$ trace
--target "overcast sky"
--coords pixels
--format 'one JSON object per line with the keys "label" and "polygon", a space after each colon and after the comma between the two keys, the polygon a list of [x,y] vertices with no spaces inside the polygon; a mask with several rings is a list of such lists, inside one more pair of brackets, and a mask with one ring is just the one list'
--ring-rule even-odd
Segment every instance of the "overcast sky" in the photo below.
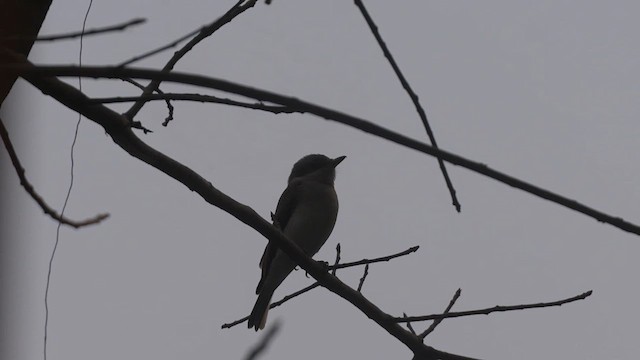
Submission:
{"label": "overcast sky", "polygon": [[[636,359],[638,352],[640,238],[454,165],[448,165],[462,205],[462,214],[455,213],[435,159],[345,126],[308,115],[279,115],[209,104],[175,102],[175,120],[165,129],[166,105],[158,102],[146,106],[136,119],[155,132],[141,139],[204,176],[217,188],[268,217],[284,188],[292,164],[307,153],[348,156],[338,169],[336,185],[341,207],[334,233],[315,259],[332,261],[339,241],[344,261],[388,255],[420,244],[417,254],[371,267],[362,293],[393,316],[441,313],[458,287],[463,291],[453,310],[557,300],[593,289],[589,299],[560,307],[445,320],[426,342],[444,351],[486,359]],[[640,223],[639,165],[640,111],[640,3],[633,1],[366,1],[366,5],[402,69],[422,101],[441,147],[634,223]],[[241,359],[260,336],[242,325],[223,331],[219,326],[249,314],[259,273],[257,264],[266,242],[259,234],[203,200],[181,184],[121,151],[99,126],[85,119],[81,123],[75,155],[75,183],[66,215],[77,220],[108,211],[112,216],[100,225],[78,230],[63,227],[49,291],[49,359]],[[260,3],[199,45],[176,65],[177,70],[226,79],[292,96],[361,117],[421,141],[428,141],[418,117],[352,1],[275,1],[270,7]],[[0,155],[6,185],[1,199],[12,207],[2,213],[6,248],[3,281],[2,349],[10,360],[42,358],[45,278],[57,227],[22,190],[3,150]],[[270,321],[280,318],[283,326],[265,359],[411,358],[408,350],[351,305],[325,289],[317,289],[271,312]],[[4,117],[28,176],[40,194],[57,209],[61,207],[69,181],[69,151],[77,115],[19,80],[3,106]],[[230,8],[235,1],[94,1],[86,28],[110,25],[141,16],[149,22],[127,32],[85,38],[83,64],[114,64],[161,45],[213,20]],[[54,0],[40,33],[48,34],[80,30],[88,0]],[[35,45],[29,58],[37,64],[78,64],[78,40]],[[134,95],[139,91],[124,82],[86,79],[82,90],[92,97]],[[276,299],[312,282],[299,270],[276,293]],[[361,268],[337,272],[340,278],[355,287],[363,272]],[[160,68],[172,54],[170,50],[136,65]],[[164,84],[162,90],[212,93],[201,89]],[[124,112],[128,105],[110,106]],[[420,331],[430,323],[414,325]]]}

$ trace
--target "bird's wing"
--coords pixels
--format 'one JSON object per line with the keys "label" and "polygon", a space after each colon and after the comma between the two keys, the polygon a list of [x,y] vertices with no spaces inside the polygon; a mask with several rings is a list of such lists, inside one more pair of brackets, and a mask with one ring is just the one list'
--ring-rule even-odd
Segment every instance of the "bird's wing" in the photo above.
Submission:
{"label": "bird's wing", "polygon": [[[298,199],[297,195],[301,181],[294,181],[290,183],[281,196],[278,202],[275,214],[272,214],[272,218],[274,225],[278,227],[283,232],[291,216],[298,203]],[[256,293],[259,293],[266,278],[272,261],[276,254],[278,249],[276,245],[271,242],[269,242],[266,247],[260,261],[259,265],[262,270],[261,278],[256,289]]]}
{"label": "bird's wing", "polygon": [[293,180],[289,185],[282,194],[278,202],[275,214],[274,215],[274,222],[281,230],[285,229],[290,218],[293,212],[297,206],[299,198],[298,194],[302,183],[301,181]]}

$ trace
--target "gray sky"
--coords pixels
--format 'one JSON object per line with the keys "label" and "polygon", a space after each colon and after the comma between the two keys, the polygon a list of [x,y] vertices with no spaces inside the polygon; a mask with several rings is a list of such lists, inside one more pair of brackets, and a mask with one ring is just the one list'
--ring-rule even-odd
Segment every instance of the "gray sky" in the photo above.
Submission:
{"label": "gray sky", "polygon": [[[637,340],[640,238],[456,166],[448,166],[462,205],[462,214],[455,213],[435,159],[341,125],[306,115],[277,115],[208,104],[174,102],[176,119],[166,129],[161,126],[167,108],[160,102],[147,105],[137,119],[156,132],[142,139],[200,173],[218,188],[268,217],[284,188],[291,164],[306,153],[349,156],[339,167],[336,186],[342,206],[334,233],[316,258],[332,261],[336,242],[341,242],[343,261],[387,255],[420,244],[419,253],[371,268],[362,292],[385,311],[395,315],[440,313],[458,287],[463,293],[453,310],[557,300],[594,289],[591,299],[562,307],[447,320],[428,339],[428,344],[445,351],[487,359],[635,359],[640,348]],[[422,100],[441,147],[635,223],[640,223],[639,167],[635,161],[640,133],[640,46],[639,3],[634,1],[482,1],[367,1],[366,5],[403,70]],[[240,359],[260,337],[242,325],[222,331],[220,325],[246,315],[252,306],[265,239],[224,212],[212,207],[180,184],[123,152],[96,124],[83,119],[76,149],[75,183],[67,214],[77,220],[106,211],[112,215],[104,224],[76,231],[64,227],[53,271],[50,298],[49,359]],[[422,141],[427,141],[420,121],[357,10],[350,1],[275,1],[271,7],[260,3],[201,44],[178,63],[177,70],[217,77],[294,96],[365,118]],[[57,227],[19,187],[17,179],[6,166],[1,172],[9,175],[6,200],[14,207],[1,215],[11,226],[6,239],[14,245],[3,281],[7,293],[3,350],[14,360],[41,358],[45,277]],[[321,288],[270,312],[270,320],[281,319],[284,325],[266,358],[409,358],[409,351],[347,302]],[[10,132],[23,132],[14,141],[30,180],[50,204],[60,208],[69,182],[69,149],[77,116],[20,80],[3,107]],[[95,0],[87,25],[88,29],[138,17],[148,17],[148,23],[128,32],[84,39],[83,64],[113,64],[172,40],[224,13],[235,1],[166,2],[133,0],[125,3]],[[88,1],[57,0],[53,3],[41,32],[47,34],[80,29]],[[29,58],[36,63],[77,63],[78,41],[36,44]],[[137,90],[122,82],[83,80],[83,91],[92,96],[136,95]],[[298,271],[275,293],[277,298],[311,282]],[[346,282],[356,287],[362,268],[337,273]],[[137,65],[162,67],[171,50]],[[163,91],[183,91],[186,87],[164,84]]]}

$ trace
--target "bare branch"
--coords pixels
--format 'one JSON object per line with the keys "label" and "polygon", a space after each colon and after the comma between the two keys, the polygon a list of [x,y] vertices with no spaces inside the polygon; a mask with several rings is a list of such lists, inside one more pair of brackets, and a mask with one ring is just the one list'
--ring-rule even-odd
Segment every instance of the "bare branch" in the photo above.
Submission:
{"label": "bare branch", "polygon": [[205,103],[215,103],[240,107],[251,109],[267,111],[275,114],[286,113],[290,113],[299,112],[285,106],[273,105],[268,105],[261,103],[247,103],[226,98],[222,98],[214,96],[194,93],[165,93],[161,94],[151,94],[146,96],[126,97],[93,98],[88,101],[91,103],[99,103],[103,104],[141,101],[146,102],[150,101],[165,100],[191,101]]}
{"label": "bare branch", "polygon": [[[494,179],[498,181],[589,216],[601,222],[607,223],[625,231],[640,235],[640,226],[581,204],[576,201],[490,168],[484,164],[476,162],[450,152],[436,148],[363,119],[334,110],[294,98],[267,91],[254,88],[224,80],[191,74],[175,72],[165,73],[160,71],[134,68],[53,66],[26,67],[22,65],[8,64],[0,65],[0,69],[18,72],[24,77],[33,81],[36,76],[76,76],[114,78],[133,78],[156,79],[210,88],[237,94],[255,99],[289,107],[297,111],[311,113],[323,118],[344,124],[415,150],[463,167]],[[87,98],[83,96],[82,101],[87,102]]]}
{"label": "bare branch", "polygon": [[145,86],[139,82],[134,80],[130,78],[123,78],[119,80],[121,80],[130,84],[131,84],[140,89],[143,90],[145,89]]}
{"label": "bare branch", "polygon": [[270,304],[270,309],[280,306],[286,302],[294,298],[315,288],[320,286],[320,283],[316,282],[306,287],[288,295],[284,297],[280,300]]}
{"label": "bare branch", "polygon": [[202,31],[203,27],[192,31],[186,34],[171,42],[160,47],[146,52],[140,55],[135,56],[117,65],[117,66],[122,67],[130,64],[144,59],[150,57],[163,51],[167,50],[176,46],[180,43],[192,37]]}
{"label": "bare branch", "polygon": [[[416,332],[413,327],[412,328],[411,322],[407,322],[406,325],[409,330],[413,335],[418,336]],[[403,317],[407,317],[406,313],[403,313]]]}
{"label": "bare branch", "polygon": [[416,252],[419,248],[419,246],[415,246],[408,249],[398,253],[386,256],[376,258],[372,259],[365,259],[353,262],[339,264],[329,267],[329,269],[338,269],[351,267],[369,264],[381,262],[387,262],[393,259],[407,255]]}
{"label": "bare branch", "polygon": [[[172,56],[170,60],[166,63],[162,70],[165,73],[169,73],[178,61],[200,42],[211,35],[216,31],[226,24],[232,21],[234,18],[255,5],[256,0],[250,0],[248,1],[240,0],[226,13],[221,17],[209,25],[205,27],[191,40]],[[143,101],[138,101],[123,115],[130,120],[134,120],[133,119],[145,104]],[[143,92],[143,96],[152,94],[158,87],[161,81],[157,79],[153,79]]]}
{"label": "bare branch", "polygon": [[96,215],[95,217],[79,221],[72,220],[62,216],[52,209],[36,191],[26,178],[25,171],[20,162],[14,149],[7,131],[1,119],[0,120],[0,135],[7,150],[15,170],[20,180],[20,183],[28,194],[31,196],[45,213],[58,222],[76,228],[82,227],[99,223],[109,217],[109,214],[105,213]]}
{"label": "bare branch", "polygon": [[[146,144],[134,134],[126,117],[118,114],[102,105],[88,104],[88,98],[76,89],[54,77],[46,77],[24,70],[21,76],[44,93],[51,96],[69,108],[80,113],[101,126],[112,138],[115,143],[132,156],[152,166],[183,184],[198,194],[207,202],[223,210],[254,229],[269,240],[277,244],[279,248],[327,289],[348,301],[410,349],[416,358],[425,359],[470,359],[465,357],[444,352],[424,344],[416,337],[395,322],[394,318],[384,312],[359,293],[328,272],[325,266],[319,264],[306,255],[297,245],[285,237],[277,228],[261,217],[251,208],[238,202],[214,187],[211,183],[189,168]],[[26,70],[33,66],[25,59],[20,59]]]}
{"label": "bare branch", "polygon": [[38,36],[35,41],[45,42],[43,41],[53,41],[69,39],[73,39],[82,36],[94,35],[103,34],[111,32],[120,31],[126,30],[127,28],[142,24],[146,22],[146,19],[142,18],[136,18],[120,24],[104,27],[91,29],[84,31],[73,32],[62,34]]}
{"label": "bare branch", "polygon": [[366,264],[365,266],[363,275],[360,280],[359,283],[357,290],[359,292],[361,292],[363,285],[365,280],[368,275],[369,264]]}
{"label": "bare branch", "polygon": [[[277,301],[270,304],[269,309],[272,309],[282,305],[288,301],[296,297],[316,288],[320,286],[320,283],[314,281],[314,283],[306,287],[288,295]],[[249,316],[246,316],[242,318],[232,322],[223,324],[220,328],[225,329],[230,328],[243,323],[248,320]]]}
{"label": "bare branch", "polygon": [[565,299],[552,302],[504,306],[496,306],[489,308],[468,311],[456,312],[450,312],[446,314],[437,314],[420,316],[406,317],[396,317],[395,321],[401,323],[442,319],[478,315],[487,315],[494,312],[502,312],[547,307],[558,306],[584,299],[592,295],[592,289],[586,292],[576,296]]}
{"label": "bare branch", "polygon": [[[326,267],[327,270],[332,270],[332,275],[335,276],[337,269],[352,267],[356,266],[372,264],[373,263],[390,261],[392,259],[407,255],[418,250],[418,246],[413,247],[399,253],[369,260],[367,259],[349,263],[339,264],[341,251],[339,243],[336,247],[336,257],[334,265]],[[308,286],[283,297],[281,300],[271,303],[269,309],[272,309],[279,306],[292,299],[320,286],[319,282],[316,282]],[[222,324],[222,329],[229,328],[242,323],[248,319],[248,315],[238,320],[228,323]]]}
{"label": "bare branch", "polygon": [[[149,51],[142,54],[129,59],[117,65],[117,66],[122,67],[129,65],[132,63],[136,62],[176,46],[180,43],[196,35],[205,31],[211,25],[207,25],[194,30],[167,44],[155,49]],[[253,4],[245,4],[244,6],[252,7],[256,0],[248,0]],[[243,1],[239,1],[234,7],[242,5]]]}
{"label": "bare branch", "polygon": [[332,273],[332,275],[334,275],[335,277],[338,268],[337,267],[341,259],[341,247],[340,243],[337,243],[336,248],[336,258],[334,262]]}
{"label": "bare branch", "polygon": [[[419,335],[420,338],[423,339],[435,330],[436,327],[441,323],[443,319],[437,319],[426,330]],[[452,307],[460,296],[461,294],[461,289],[459,288],[454,294],[448,305],[443,313],[444,314],[448,314],[450,311]],[[406,314],[403,314],[404,318],[407,318]],[[407,325],[411,324],[407,321]]]}
{"label": "bare branch", "polygon": [[[174,108],[172,104],[171,103],[169,98],[164,98],[163,100],[165,101],[168,109],[168,116],[167,116],[162,124],[163,126],[167,126],[168,122],[172,121],[173,120]],[[121,79],[124,81],[134,85],[143,91],[145,90],[145,86],[136,81],[132,79]],[[165,94],[159,87],[154,91],[158,93],[158,96],[166,96],[166,92]],[[150,94],[151,97],[154,94]]]}
{"label": "bare branch", "polygon": [[[411,99],[422,121],[431,143],[434,148],[438,148],[434,134],[428,121],[426,113],[420,103],[418,96],[413,90],[401,71],[381,36],[377,27],[361,0],[354,0],[355,5],[359,8],[369,27],[385,56],[393,69],[401,84]],[[450,179],[443,160],[440,157],[438,160],[440,168],[451,196],[452,202],[457,212],[461,212],[461,206],[457,198],[455,189]]]}

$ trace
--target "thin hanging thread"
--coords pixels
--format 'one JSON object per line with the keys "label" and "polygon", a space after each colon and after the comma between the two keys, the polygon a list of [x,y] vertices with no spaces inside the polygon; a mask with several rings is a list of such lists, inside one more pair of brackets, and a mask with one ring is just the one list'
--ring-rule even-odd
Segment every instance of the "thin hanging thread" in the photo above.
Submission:
{"label": "thin hanging thread", "polygon": [[[56,236],[54,245],[49,262],[46,284],[44,301],[45,305],[44,345],[43,353],[44,355],[44,360],[47,360],[47,345],[48,331],[49,313],[48,298],[50,286],[53,262],[58,247],[60,235],[60,231],[62,223],[59,220],[56,230]],[[73,186],[74,180],[74,168],[75,164],[74,157],[74,151],[77,140],[82,115],[78,112],[78,119],[75,128],[73,140],[71,145],[70,154],[71,165],[70,170],[70,182],[60,214],[60,218],[63,218]],[[83,37],[86,26],[87,19],[94,0],[90,0],[89,5],[85,14],[82,27],[82,34],[80,37],[79,60],[79,67],[83,67],[82,66]],[[81,77],[78,77],[79,90],[82,91],[82,82]]]}

